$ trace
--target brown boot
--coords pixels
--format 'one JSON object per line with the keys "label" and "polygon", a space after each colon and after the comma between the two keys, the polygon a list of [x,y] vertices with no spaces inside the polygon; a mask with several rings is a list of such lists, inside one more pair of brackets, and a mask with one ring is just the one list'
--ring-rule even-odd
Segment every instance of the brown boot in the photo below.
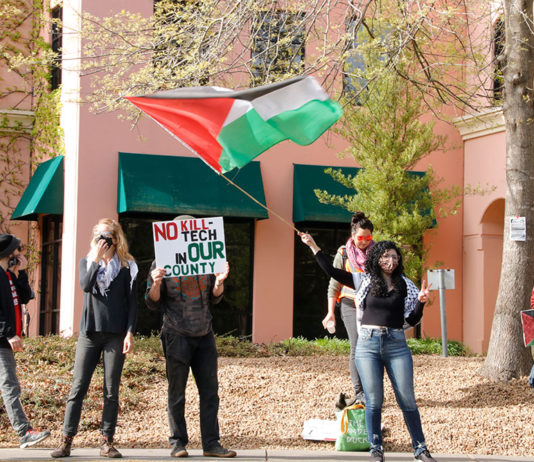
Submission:
{"label": "brown boot", "polygon": [[71,447],[73,439],[73,437],[63,435],[62,437],[60,446],[50,454],[52,458],[56,458],[69,457],[71,453]]}
{"label": "brown boot", "polygon": [[102,457],[115,458],[122,458],[122,454],[113,446],[113,439],[112,437],[102,436],[102,443],[100,453],[101,458]]}

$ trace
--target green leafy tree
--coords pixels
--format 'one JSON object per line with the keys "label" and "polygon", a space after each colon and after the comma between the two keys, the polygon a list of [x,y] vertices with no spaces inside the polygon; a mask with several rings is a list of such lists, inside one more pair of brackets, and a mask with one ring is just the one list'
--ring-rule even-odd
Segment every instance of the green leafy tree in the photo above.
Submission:
{"label": "green leafy tree", "polygon": [[[434,225],[437,211],[441,215],[447,212],[455,212],[459,205],[458,199],[449,204],[449,209],[440,208],[444,202],[459,194],[460,188],[439,189],[434,171],[430,165],[425,172],[413,172],[418,162],[430,153],[444,148],[446,139],[433,133],[434,123],[421,123],[421,117],[427,110],[420,94],[414,91],[407,82],[390,72],[362,91],[367,81],[362,79],[353,84],[362,105],[345,104],[342,122],[336,131],[347,140],[349,147],[346,152],[362,167],[355,176],[346,176],[338,169],[325,170],[336,180],[356,192],[352,195],[340,196],[317,190],[316,194],[321,202],[335,204],[353,212],[361,209],[369,216],[375,226],[374,233],[377,239],[389,239],[398,243],[403,249],[407,275],[415,280],[420,280],[425,252],[423,250],[423,234]],[[366,68],[372,72],[374,66],[382,65],[382,59],[373,58],[372,53],[365,58]]]}

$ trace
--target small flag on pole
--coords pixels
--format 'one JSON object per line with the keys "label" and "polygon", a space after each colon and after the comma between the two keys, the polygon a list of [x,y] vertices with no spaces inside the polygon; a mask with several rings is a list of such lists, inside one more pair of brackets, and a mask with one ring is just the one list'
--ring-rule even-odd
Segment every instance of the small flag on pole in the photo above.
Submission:
{"label": "small flag on pole", "polygon": [[521,318],[523,330],[524,343],[526,347],[530,346],[534,346],[534,308],[529,310],[525,310],[520,312],[521,314]]}
{"label": "small flag on pole", "polygon": [[301,76],[289,80],[242,91],[235,91],[218,87],[205,87],[183,88],[159,92],[151,95],[126,98],[158,123],[219,173],[224,173],[236,167],[242,167],[266,150],[284,140],[289,139],[300,145],[311,144],[339,119],[342,113],[340,105],[330,99],[318,82],[312,76]]}

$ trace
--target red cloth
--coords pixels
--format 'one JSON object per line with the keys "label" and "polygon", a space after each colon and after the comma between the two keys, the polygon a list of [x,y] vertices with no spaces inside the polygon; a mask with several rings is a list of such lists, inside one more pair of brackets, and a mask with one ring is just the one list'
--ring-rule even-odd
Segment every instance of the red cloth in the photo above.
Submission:
{"label": "red cloth", "polygon": [[18,296],[15,286],[12,280],[10,272],[6,271],[9,281],[12,293],[15,313],[16,321],[16,335],[20,337],[22,336],[22,327],[21,308],[19,303]]}
{"label": "red cloth", "polygon": [[534,309],[534,289],[531,296],[530,305],[531,309]]}

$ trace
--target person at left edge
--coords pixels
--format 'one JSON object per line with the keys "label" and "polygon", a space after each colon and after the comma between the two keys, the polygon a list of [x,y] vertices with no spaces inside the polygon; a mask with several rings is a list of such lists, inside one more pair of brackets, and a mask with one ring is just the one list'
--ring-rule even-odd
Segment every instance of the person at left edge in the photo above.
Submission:
{"label": "person at left edge", "polygon": [[27,260],[22,252],[22,248],[20,245],[14,252],[11,258],[9,259],[7,273],[11,283],[16,313],[21,312],[22,324],[22,335],[29,336],[29,321],[30,317],[26,305],[30,300],[34,298],[34,293],[30,285],[29,286],[28,276],[25,269],[27,265]]}
{"label": "person at left edge", "polygon": [[[20,240],[11,234],[0,234],[0,388],[7,413],[12,426],[20,437],[20,447],[25,448],[36,444],[50,436],[50,432],[33,429],[23,409],[20,398],[21,390],[16,373],[16,364],[14,352],[23,351],[21,311],[20,305],[27,302],[31,296],[31,289],[28,283],[28,278],[23,266],[26,259],[18,257],[20,245]],[[8,270],[11,261],[14,272]],[[21,263],[16,265],[16,261]]]}
{"label": "person at left edge", "polygon": [[72,388],[67,402],[64,420],[62,440],[59,447],[50,454],[54,458],[70,456],[72,441],[77,432],[82,410],[82,404],[88,390],[93,373],[102,356],[104,375],[103,395],[104,399],[100,429],[102,437],[100,455],[109,458],[121,458],[121,453],[113,446],[113,441],[119,409],[119,387],[125,357],[133,348],[133,336],[137,318],[136,281],[138,267],[129,251],[125,236],[119,223],[112,219],[104,218],[94,225],[89,254],[79,262],[79,281],[84,292],[83,309],[75,357]]}

